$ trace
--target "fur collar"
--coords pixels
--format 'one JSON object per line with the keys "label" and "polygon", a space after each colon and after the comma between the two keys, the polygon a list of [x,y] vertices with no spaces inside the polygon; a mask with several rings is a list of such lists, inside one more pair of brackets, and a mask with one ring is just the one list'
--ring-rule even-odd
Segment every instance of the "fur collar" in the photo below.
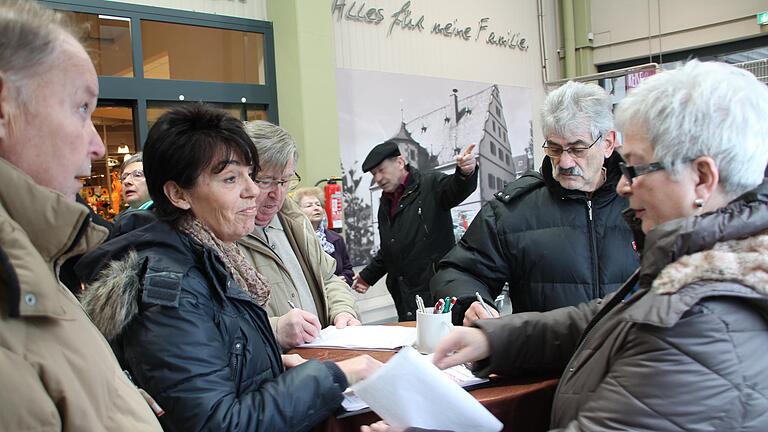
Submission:
{"label": "fur collar", "polygon": [[123,328],[138,314],[138,295],[140,287],[139,275],[141,263],[136,252],[132,250],[120,259],[111,261],[98,275],[95,281],[89,284],[82,296],[81,302],[88,315],[107,340],[112,340],[121,333]]}
{"label": "fur collar", "polygon": [[735,282],[750,288],[762,296],[768,297],[768,230],[761,233],[745,239],[733,240],[717,243],[710,249],[682,257],[676,261],[666,266],[652,284],[654,291],[660,294],[672,294],[677,292],[680,288],[698,281],[720,281]]}

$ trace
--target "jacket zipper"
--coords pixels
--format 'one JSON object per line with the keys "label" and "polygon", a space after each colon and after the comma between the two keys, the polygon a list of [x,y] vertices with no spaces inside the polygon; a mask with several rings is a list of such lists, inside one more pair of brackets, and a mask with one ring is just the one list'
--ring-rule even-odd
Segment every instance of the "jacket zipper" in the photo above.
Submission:
{"label": "jacket zipper", "polygon": [[588,222],[589,228],[590,242],[593,277],[593,281],[592,294],[593,298],[599,298],[601,292],[599,284],[599,271],[595,229],[594,226],[592,202],[588,198],[587,204],[589,220]]}
{"label": "jacket zipper", "polygon": [[241,359],[243,350],[243,345],[241,341],[236,341],[233,346],[232,353],[231,365],[232,371],[232,378],[235,384],[235,391],[239,396],[241,377],[241,373],[242,363]]}
{"label": "jacket zipper", "polygon": [[430,233],[428,228],[424,221],[422,214],[422,209],[423,208],[419,207],[417,212],[425,231],[428,237],[430,234]]}

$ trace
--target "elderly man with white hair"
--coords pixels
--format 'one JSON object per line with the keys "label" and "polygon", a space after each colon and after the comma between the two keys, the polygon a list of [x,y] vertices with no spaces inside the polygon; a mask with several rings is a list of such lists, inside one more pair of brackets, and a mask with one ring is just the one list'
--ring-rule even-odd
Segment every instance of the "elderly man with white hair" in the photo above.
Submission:
{"label": "elderly man with white hair", "polygon": [[299,154],[295,140],[286,130],[269,122],[257,120],[246,123],[246,131],[258,150],[260,169],[255,175],[255,183],[266,194],[257,211],[255,227],[251,233],[237,241],[247,260],[270,282],[272,289],[269,301],[265,306],[272,328],[281,347],[286,350],[315,339],[322,328],[332,325],[341,328],[362,324],[358,319],[356,301],[351,290],[344,280],[335,275],[336,263],[332,257],[325,253],[308,219],[292,199],[286,199],[289,191],[299,185],[300,179],[296,171]]}
{"label": "elderly man with white hair", "polygon": [[529,374],[548,369],[562,372],[552,411],[551,428],[570,431],[619,430],[677,431],[681,430],[768,431],[768,247],[768,185],[763,176],[768,157],[768,88],[749,73],[726,64],[692,61],[678,70],[663,72],[644,81],[618,105],[617,126],[624,134],[622,177],[616,190],[629,201],[630,212],[646,237],[639,269],[619,291],[603,300],[543,313],[515,314],[502,319],[477,321],[474,328],[455,328],[436,349],[434,361],[441,368],[474,360],[478,374]]}
{"label": "elderly man with white hair", "polygon": [[153,431],[162,429],[148,405],[120,368],[108,344],[90,321],[77,300],[58,279],[60,267],[67,258],[84,253],[107,237],[108,231],[91,223],[88,208],[75,202],[75,197],[82,186],[80,178],[90,175],[91,160],[104,156],[104,146],[91,121],[98,95],[98,82],[95,70],[84,48],[57,15],[29,0],[0,0],[0,175],[0,371],[0,423],[2,430],[25,431]]}

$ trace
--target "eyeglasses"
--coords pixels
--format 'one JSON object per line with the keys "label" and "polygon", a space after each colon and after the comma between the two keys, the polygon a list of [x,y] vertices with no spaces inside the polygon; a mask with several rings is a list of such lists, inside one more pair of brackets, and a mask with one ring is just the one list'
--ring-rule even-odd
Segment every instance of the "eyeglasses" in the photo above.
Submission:
{"label": "eyeglasses", "polygon": [[602,138],[602,134],[599,134],[592,144],[586,146],[586,143],[580,140],[572,143],[570,147],[564,148],[560,145],[547,140],[546,139],[542,146],[546,155],[552,158],[558,158],[562,156],[563,152],[567,152],[572,158],[581,158],[585,156],[587,151],[591,148]]}
{"label": "eyeglasses", "polygon": [[628,181],[629,185],[633,185],[633,178],[650,173],[661,170],[665,170],[666,168],[662,163],[658,162],[649,163],[649,164],[629,166],[624,162],[620,162],[619,167],[622,174]]}
{"label": "eyeglasses", "polygon": [[129,177],[133,177],[134,180],[141,180],[145,178],[144,173],[142,169],[137,169],[130,172],[126,172],[124,173],[120,176],[120,180],[121,182],[125,182]]}
{"label": "eyeglasses", "polygon": [[253,180],[261,190],[268,190],[272,189],[275,185],[279,188],[291,190],[295,189],[301,181],[301,177],[298,173],[294,173],[294,176],[289,179],[284,180],[270,179],[262,179],[257,178]]}

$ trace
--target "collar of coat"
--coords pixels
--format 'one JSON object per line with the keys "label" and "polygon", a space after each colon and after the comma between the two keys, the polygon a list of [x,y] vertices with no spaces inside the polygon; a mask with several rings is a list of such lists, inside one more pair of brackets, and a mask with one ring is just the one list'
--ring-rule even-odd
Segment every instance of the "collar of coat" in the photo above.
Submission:
{"label": "collar of coat", "polygon": [[6,285],[9,291],[9,315],[14,316],[46,316],[63,317],[66,313],[59,302],[61,297],[49,295],[51,287],[62,288],[54,273],[54,267],[70,256],[81,254],[93,248],[107,237],[109,230],[91,223],[88,209],[71,198],[36,184],[32,178],[5,160],[0,158],[0,222],[5,227],[1,230],[0,239],[3,271],[6,275]]}
{"label": "collar of coat", "polygon": [[[415,189],[420,185],[421,175],[421,171],[409,164],[404,167],[407,173],[403,183],[397,187],[403,187],[403,191],[400,197],[401,198]],[[382,193],[381,197],[382,201],[385,198],[391,201],[392,193]]]}
{"label": "collar of coat", "polygon": [[[313,293],[324,293],[324,282],[319,272],[312,270],[321,264],[310,259],[309,252],[302,245],[308,244],[307,235],[315,237],[314,229],[306,216],[296,202],[288,197],[276,216],[279,218],[289,243],[296,246],[293,252],[297,259],[315,300],[316,307],[320,314],[321,323],[329,322],[327,315],[322,311],[326,311],[326,301],[324,297]],[[284,272],[289,273],[288,269],[276,253],[257,235],[252,232],[237,242],[245,248],[255,250],[271,256],[274,261]],[[263,229],[257,225],[253,231]]]}
{"label": "collar of coat", "polygon": [[659,294],[670,294],[675,293],[682,287],[702,281],[734,282],[750,288],[759,294],[768,298],[768,230],[754,236],[743,239],[733,240],[717,243],[711,249],[684,256],[664,268],[652,284],[652,289]]}
{"label": "collar of coat", "polygon": [[110,340],[119,335],[125,327],[139,312],[139,304],[178,307],[182,287],[191,267],[197,266],[206,277],[212,295],[251,301],[251,297],[238,287],[215,251],[202,245],[165,222],[155,221],[111,240],[81,258],[76,267],[77,275],[88,284],[82,295],[81,303],[96,327]]}
{"label": "collar of coat", "polygon": [[[742,253],[738,241],[764,233],[768,228],[768,181],[764,181],[761,185],[735,199],[725,206],[715,211],[686,218],[676,219],[655,227],[647,234],[641,260],[640,286],[650,286],[665,267],[680,260],[684,257],[699,254],[698,259],[711,259],[716,256],[722,258],[729,248]],[[689,257],[681,266],[692,265],[693,261]],[[716,247],[720,243],[726,244]]]}

